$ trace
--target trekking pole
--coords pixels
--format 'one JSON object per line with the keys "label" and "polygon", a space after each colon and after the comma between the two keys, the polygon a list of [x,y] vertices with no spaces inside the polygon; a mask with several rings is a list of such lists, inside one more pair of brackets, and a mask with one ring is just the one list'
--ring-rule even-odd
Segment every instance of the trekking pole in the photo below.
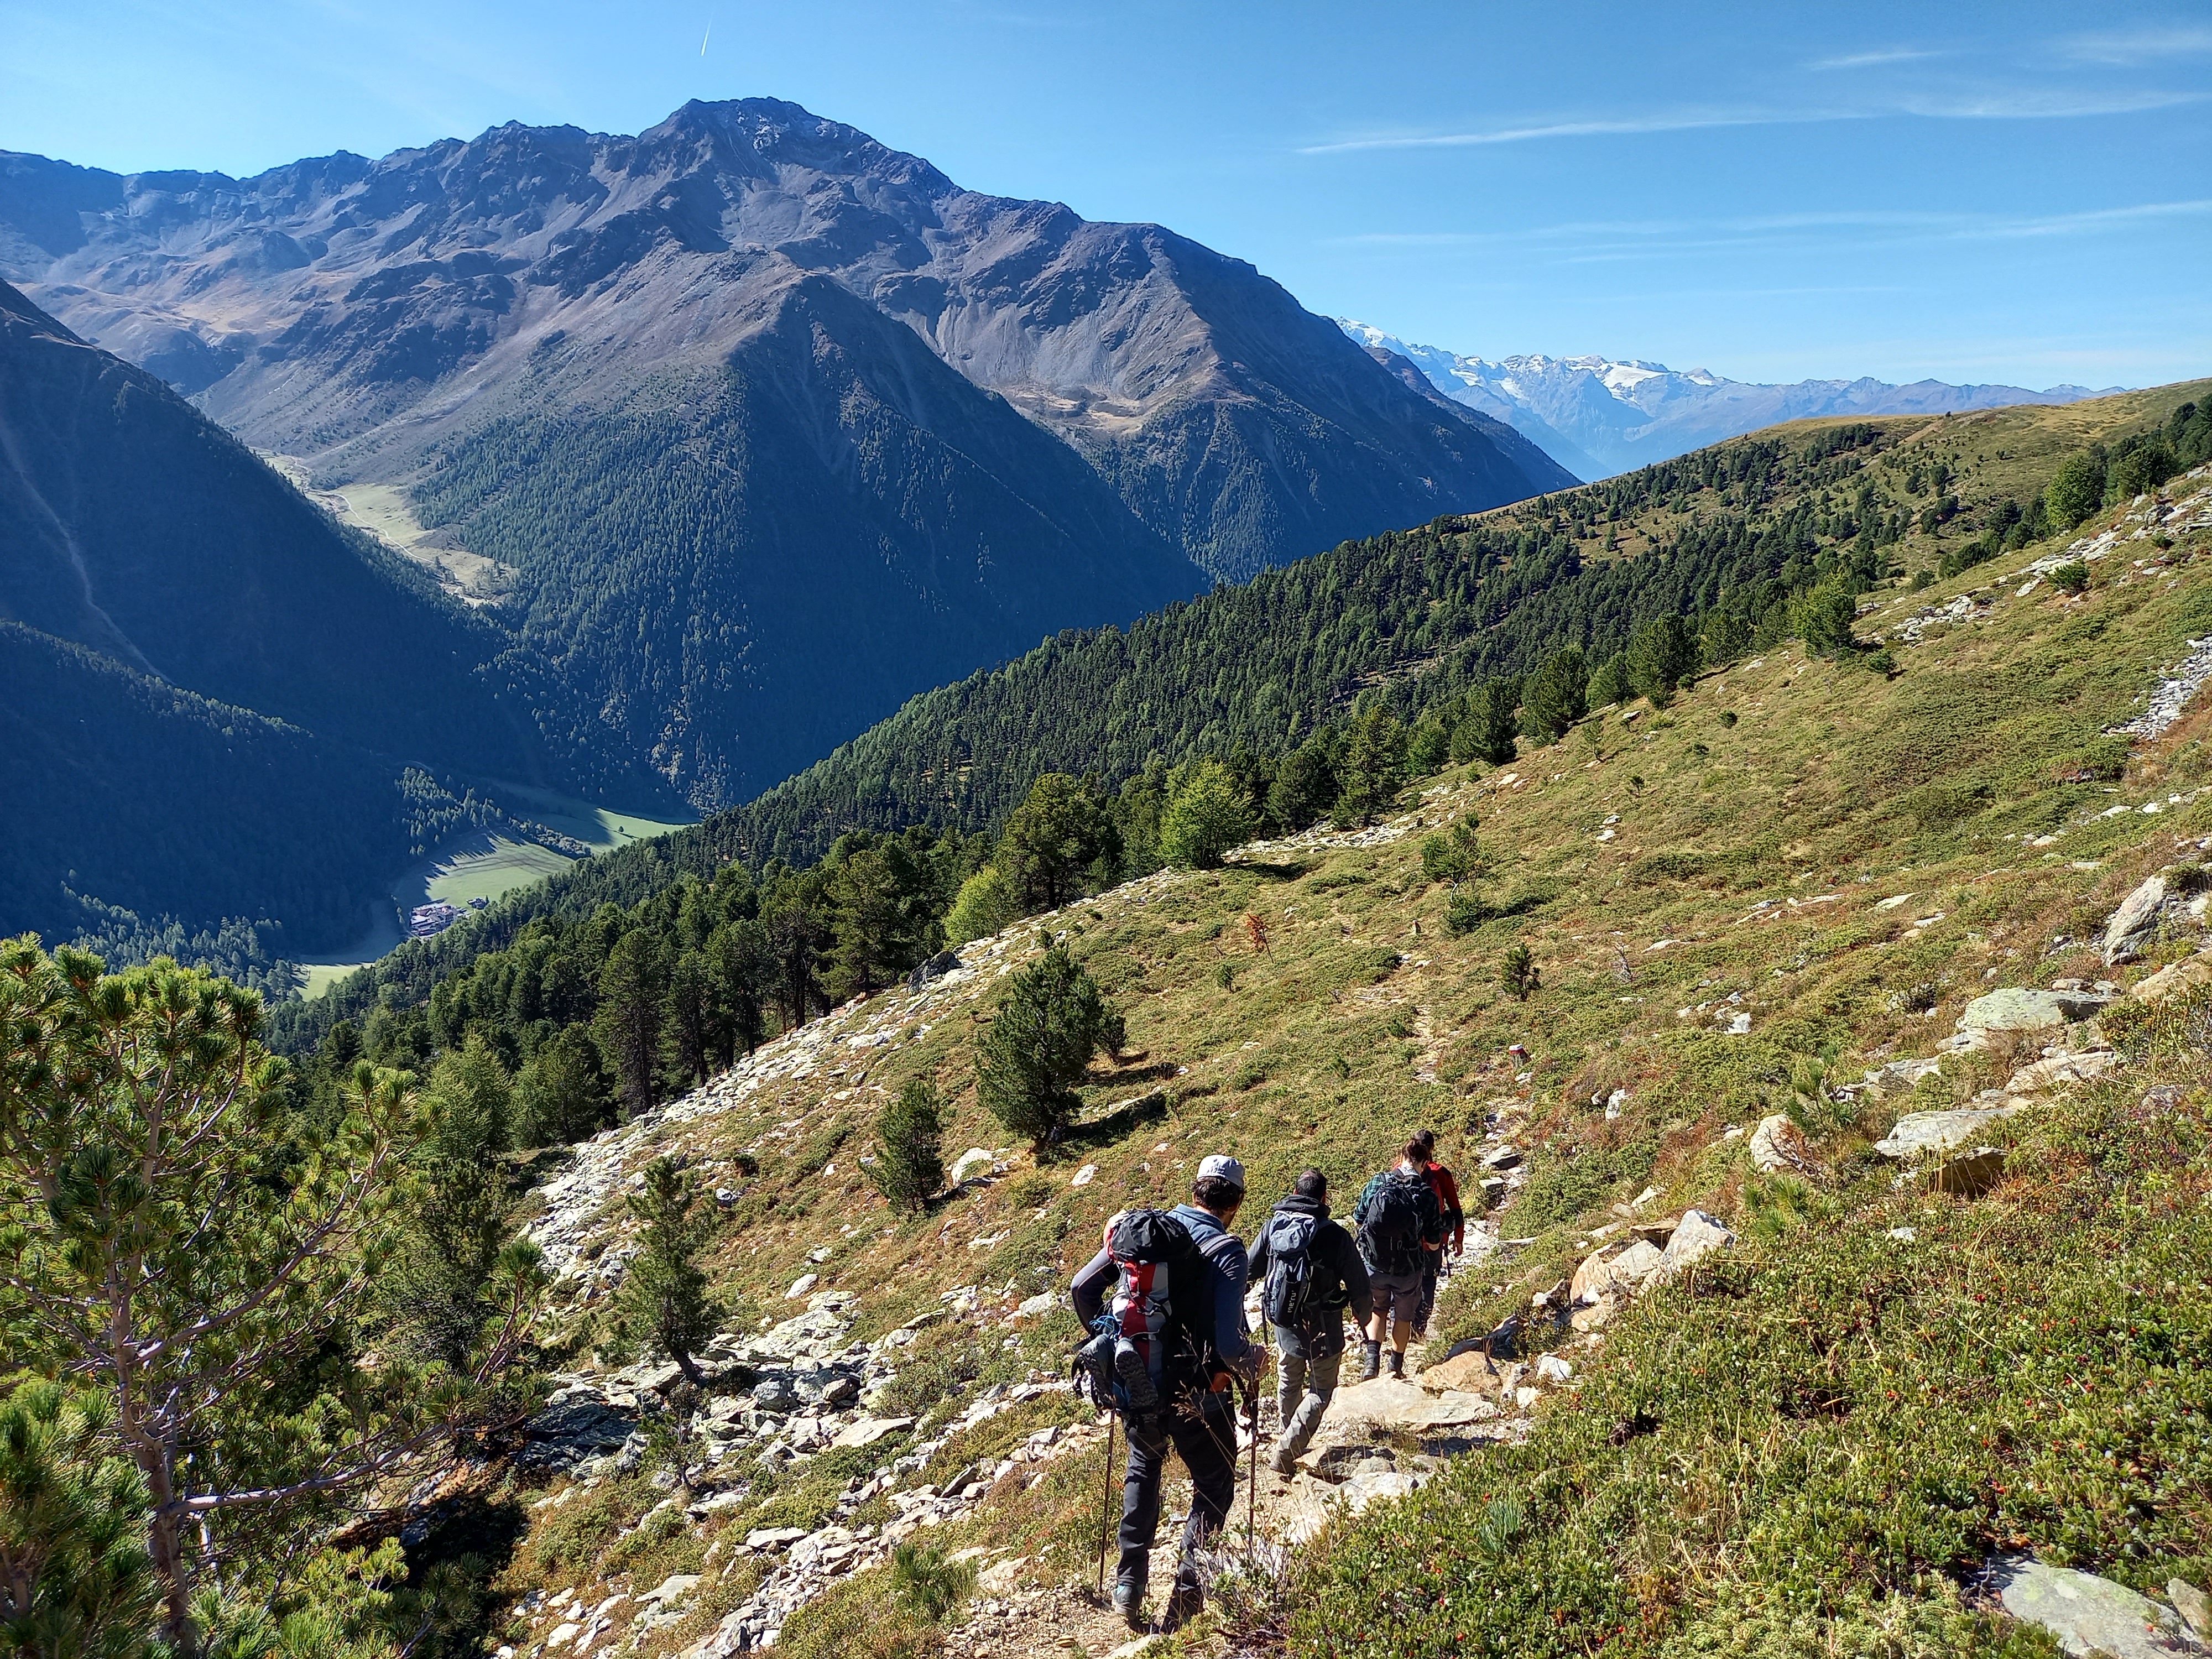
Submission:
{"label": "trekking pole", "polygon": [[[1247,1563],[1254,1558],[1255,1546],[1258,1438],[1261,1386],[1265,1367],[1264,1347],[1262,1344],[1254,1376],[1247,1389],[1249,1425],[1250,1467],[1248,1490]],[[1289,1425],[1285,1422],[1278,1431],[1287,1434]]]}
{"label": "trekking pole", "polygon": [[1111,1480],[1115,1415],[1109,1410],[1108,1413],[1108,1435],[1102,1492],[1102,1522],[1097,1576],[1097,1593],[1103,1600],[1105,1564],[1111,1520]]}

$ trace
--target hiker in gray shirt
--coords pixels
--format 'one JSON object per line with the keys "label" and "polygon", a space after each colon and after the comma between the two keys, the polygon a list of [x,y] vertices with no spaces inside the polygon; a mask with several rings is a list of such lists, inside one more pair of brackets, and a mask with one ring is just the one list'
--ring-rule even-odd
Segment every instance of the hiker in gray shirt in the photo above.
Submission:
{"label": "hiker in gray shirt", "polygon": [[1279,1358],[1279,1398],[1281,1431],[1270,1466],[1287,1479],[1319,1427],[1336,1387],[1346,1342],[1343,1318],[1348,1310],[1363,1328],[1371,1314],[1369,1274],[1350,1233],[1329,1218],[1325,1175],[1310,1167],[1296,1177],[1291,1194],[1279,1203],[1261,1231],[1251,1258],[1250,1276],[1262,1285],[1261,1310],[1273,1326]]}

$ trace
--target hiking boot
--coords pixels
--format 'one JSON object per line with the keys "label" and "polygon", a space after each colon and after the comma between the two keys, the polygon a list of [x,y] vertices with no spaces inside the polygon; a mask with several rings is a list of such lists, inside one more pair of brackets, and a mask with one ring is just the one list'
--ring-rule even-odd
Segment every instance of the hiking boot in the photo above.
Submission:
{"label": "hiking boot", "polygon": [[1160,1402],[1143,1353],[1133,1342],[1125,1338],[1116,1343],[1114,1358],[1115,1371],[1126,1397],[1129,1413],[1135,1417],[1146,1416],[1157,1410]]}
{"label": "hiking boot", "polygon": [[1381,1361],[1381,1345],[1379,1341],[1368,1341],[1364,1346],[1363,1366],[1361,1380],[1364,1382],[1375,1380],[1380,1373]]}
{"label": "hiking boot", "polygon": [[1393,1350],[1387,1356],[1388,1374],[1393,1380],[1403,1380],[1404,1375],[1403,1364],[1405,1356],[1401,1351]]}
{"label": "hiking boot", "polygon": [[1169,1597],[1159,1624],[1160,1634],[1171,1634],[1197,1617],[1204,1607],[1204,1592],[1198,1585],[1179,1581]]}
{"label": "hiking boot", "polygon": [[1269,1466],[1277,1474],[1287,1480],[1295,1474],[1297,1468],[1296,1455],[1287,1444],[1279,1445],[1269,1459]]}
{"label": "hiking boot", "polygon": [[1131,1631],[1143,1633],[1150,1628],[1143,1610],[1147,1585],[1144,1575],[1124,1572],[1117,1576],[1112,1595],[1114,1609],[1124,1619]]}

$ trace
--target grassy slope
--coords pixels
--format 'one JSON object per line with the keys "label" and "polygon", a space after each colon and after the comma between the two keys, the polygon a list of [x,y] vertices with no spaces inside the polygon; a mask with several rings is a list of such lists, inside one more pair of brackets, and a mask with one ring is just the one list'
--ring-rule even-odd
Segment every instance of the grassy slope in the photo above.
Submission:
{"label": "grassy slope", "polygon": [[[1494,572],[1498,605],[1514,603],[1513,627],[1501,628],[1487,589],[1460,580],[1472,567],[1467,527],[1511,537],[1551,525],[1590,566],[1606,564],[1608,532],[1623,558],[1673,536],[1689,515],[1706,525],[1748,514],[1755,532],[1822,490],[1789,489],[1751,509],[1731,491],[1701,489],[1607,520],[1607,500],[1650,495],[1643,474],[1356,544],[1144,619],[1127,630],[1068,631],[1015,661],[928,693],[757,800],[655,842],[592,861],[501,899],[483,919],[401,951],[377,969],[339,987],[320,1017],[360,1016],[386,987],[405,998],[424,998],[437,976],[509,941],[537,914],[588,915],[605,901],[629,904],[687,871],[707,875],[729,856],[811,860],[854,825],[895,829],[925,821],[994,830],[1044,769],[1100,770],[1115,784],[1156,752],[1171,763],[1243,742],[1267,752],[1336,713],[1364,687],[1384,684],[1407,714],[1455,690],[1463,676],[1528,670],[1543,651],[1599,633],[1615,645],[1640,616],[1720,596],[1680,592],[1662,568],[1621,589],[1598,572],[1531,596]],[[1836,480],[1826,493],[1838,511],[1870,480],[1889,504],[1917,511],[1937,495],[1905,489],[1915,461],[1945,460],[1960,514],[1935,536],[1914,529],[1890,554],[1904,572],[1934,567],[2000,499],[2032,496],[2069,451],[2162,420],[2178,404],[2212,395],[2212,382],[2193,382],[2059,408],[2023,407],[1966,416],[1799,422],[1714,447],[1721,462],[1778,436],[1794,448],[1823,428],[1874,425],[1885,434],[1882,464]]]}
{"label": "grassy slope", "polygon": [[[2108,559],[2083,599],[2016,592],[2032,549],[1914,596],[1886,593],[1863,632],[1971,590],[1988,612],[1908,648],[1894,680],[1781,650],[1702,682],[1665,712],[1615,714],[1489,776],[1449,773],[1391,836],[1320,836],[1215,873],[1158,876],[1049,917],[1125,1010],[1137,1060],[1093,1079],[1094,1109],[1164,1084],[1164,1115],[1104,1115],[1057,1161],[970,1192],[913,1221],[886,1213],[853,1166],[879,1104],[910,1075],[933,1076],[955,1103],[946,1151],[1008,1144],[974,1103],[970,1043],[997,966],[1035,949],[1024,928],[974,981],[911,1010],[896,993],[812,1027],[813,1069],[726,1090],[719,1110],[653,1131],[656,1145],[716,1161],[747,1147],[763,1159],[714,1264],[742,1324],[789,1308],[781,1293],[823,1244],[823,1284],[860,1293],[860,1336],[876,1335],[959,1286],[984,1286],[980,1313],[919,1343],[897,1406],[949,1410],[987,1382],[1060,1369],[1070,1321],[1010,1328],[988,1317],[1078,1266],[1112,1209],[1177,1197],[1203,1150],[1237,1152],[1269,1195],[1309,1161],[1352,1183],[1414,1124],[1432,1123],[1465,1169],[1490,1113],[1518,1116],[1533,1167],[1504,1231],[1531,1240],[1498,1267],[1455,1281],[1437,1335],[1482,1331],[1571,1269],[1609,1205],[1656,1185],[1655,1212],[1697,1203],[1733,1218],[1747,1243],[1726,1269],[1646,1302],[1595,1351],[1571,1349],[1583,1380],[1547,1405],[1528,1448],[1466,1458],[1429,1492],[1332,1536],[1300,1588],[1294,1645],[1310,1653],[2045,1651],[1950,1589],[1993,1547],[2026,1544],[2148,1587],[2212,1569],[2206,1371],[2212,1271],[2201,1048],[2185,1022],[2148,1028],[2122,1080],[2019,1122],[2014,1180],[1976,1205],[1896,1192],[1864,1147],[1900,1110],[1960,1100],[2005,1079],[2015,1054],[1957,1056],[1909,1102],[1841,1101],[1819,1086],[1931,1047],[1982,990],[2104,973],[2083,939],[2181,837],[2212,835],[2212,798],[2154,816],[2102,814],[2212,782],[2202,715],[2133,757],[2118,782],[2062,781],[2124,757],[2103,733],[2212,623],[2212,576],[2201,532],[2154,570]],[[532,1532],[512,1582],[631,1583],[705,1557],[714,1536],[819,1514],[850,1471],[829,1462],[646,1549],[616,1534],[658,1498],[640,1478],[592,1494],[592,1528]],[[1091,1485],[1070,1467],[941,1537],[1020,1545],[1040,1575],[1079,1577]],[[1484,895],[1508,914],[1456,939],[1442,925],[1447,892],[1421,878],[1419,835],[1473,811],[1480,819]],[[1839,1172],[1826,1189],[1757,1181],[1726,1127],[1796,1109]],[[1057,1397],[1004,1417],[939,1461],[989,1454],[1069,1406]],[[1497,958],[1516,939],[1534,948],[1544,987],[1525,1005],[1498,991]],[[654,1651],[746,1589],[734,1567]],[[2149,1079],[2180,1083],[2178,1104],[2138,1108]],[[902,1036],[886,1049],[839,1046],[863,1026]],[[1750,1012],[1749,1034],[1725,1036],[1715,1011]],[[1587,1103],[1626,1088],[1617,1121]],[[586,1313],[577,1355],[609,1334]]]}

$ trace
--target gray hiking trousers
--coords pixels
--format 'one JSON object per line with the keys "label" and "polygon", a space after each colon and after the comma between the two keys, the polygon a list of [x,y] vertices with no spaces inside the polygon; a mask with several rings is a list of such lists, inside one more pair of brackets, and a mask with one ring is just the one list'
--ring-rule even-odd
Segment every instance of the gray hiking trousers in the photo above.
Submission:
{"label": "gray hiking trousers", "polygon": [[1279,1358],[1279,1407],[1282,1431],[1278,1448],[1293,1459],[1304,1451],[1317,1431],[1339,1381],[1342,1352],[1311,1359],[1285,1352]]}

